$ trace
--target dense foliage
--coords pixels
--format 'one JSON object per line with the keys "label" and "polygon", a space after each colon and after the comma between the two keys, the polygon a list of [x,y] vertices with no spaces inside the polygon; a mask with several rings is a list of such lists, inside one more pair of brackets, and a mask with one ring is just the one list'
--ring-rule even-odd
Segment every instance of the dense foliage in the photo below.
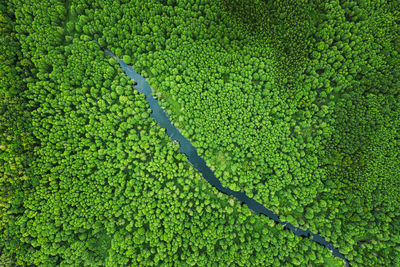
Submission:
{"label": "dense foliage", "polygon": [[[93,35],[119,55],[129,54],[135,67],[148,77],[175,123],[193,142],[218,175],[230,188],[243,190],[293,223],[320,232],[339,247],[353,264],[378,265],[390,265],[398,262],[399,210],[399,163],[398,159],[399,101],[399,1],[366,3],[330,1],[307,2],[279,1],[189,2],[148,2],[135,5],[130,3],[122,4],[87,5],[85,16],[90,18],[85,26],[80,26],[83,33]],[[107,21],[115,21],[115,26],[105,26]],[[91,16],[100,21],[91,23]],[[129,10],[129,12],[118,12],[114,10]]]}
{"label": "dense foliage", "polygon": [[131,82],[121,71],[115,60],[107,58],[93,39],[112,51],[147,77],[175,125],[190,139],[224,184],[232,189],[244,191],[291,223],[318,232],[337,246],[353,266],[395,266],[400,264],[400,177],[399,145],[400,123],[400,1],[311,1],[197,0],[95,1],[76,0],[62,1],[13,1],[1,7],[1,107],[0,167],[1,199],[2,260],[25,265],[184,265],[203,265],[210,263],[244,265],[338,265],[342,262],[310,240],[297,237],[265,218],[253,214],[229,197],[219,194],[201,178],[163,131],[150,117],[145,98],[131,87]]}
{"label": "dense foliage", "polygon": [[[32,151],[33,140],[29,131],[30,119],[30,114],[26,109],[23,94],[26,88],[24,81],[27,77],[29,72],[27,69],[31,64],[27,59],[23,57],[13,29],[13,15],[8,12],[6,6],[0,6],[0,109],[0,233],[4,232],[9,220],[13,218],[13,214],[11,204],[15,197],[15,189],[20,188],[24,180],[28,179],[26,170]],[[8,255],[1,253],[4,248],[4,237],[2,234],[0,237],[0,263],[8,264],[13,261]]]}
{"label": "dense foliage", "polygon": [[[1,216],[8,221],[2,236],[2,264],[12,264],[12,258],[20,265],[48,266],[56,265],[93,266],[181,264],[203,265],[212,263],[246,265],[272,265],[279,266],[283,263],[320,265],[327,264],[339,264],[340,260],[333,258],[327,250],[307,239],[303,240],[263,217],[256,216],[231,198],[223,195],[208,185],[177,150],[177,145],[171,142],[166,134],[149,116],[148,106],[143,96],[131,87],[131,82],[121,71],[116,61],[108,58],[86,34],[70,38],[61,27],[69,15],[59,2],[33,2],[22,5],[15,2],[15,30],[23,54],[30,65],[28,78],[17,69],[9,70],[23,61],[22,55],[15,51],[11,56],[2,58],[2,67],[7,68],[10,77],[27,88],[20,96],[25,102],[15,106],[31,111],[30,125],[21,126],[22,131],[31,132],[35,140],[32,157],[29,150],[6,151],[4,161],[18,153],[25,158],[21,164],[29,163],[27,179],[13,192],[11,216]],[[8,91],[1,94],[4,99],[13,95],[5,80],[1,82]],[[9,126],[12,134],[19,136],[18,128],[18,124]],[[19,178],[16,174],[5,173],[2,177]],[[14,114],[3,113],[5,120]],[[15,140],[8,140],[18,148]],[[1,143],[7,149],[9,143]],[[5,108],[14,107],[8,103]]]}

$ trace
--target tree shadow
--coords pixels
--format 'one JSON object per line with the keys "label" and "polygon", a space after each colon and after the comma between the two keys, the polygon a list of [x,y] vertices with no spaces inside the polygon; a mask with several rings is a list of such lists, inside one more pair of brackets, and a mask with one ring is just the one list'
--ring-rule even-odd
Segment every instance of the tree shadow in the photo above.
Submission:
{"label": "tree shadow", "polygon": [[285,75],[289,76],[299,72],[304,67],[305,62],[309,55],[310,45],[314,42],[313,37],[316,30],[316,26],[320,20],[319,4],[311,2],[306,5],[302,4],[297,1],[265,1],[243,0],[221,0],[221,7],[225,12],[226,16],[236,21],[237,30],[240,31],[240,35],[249,36],[249,40],[255,44],[260,43],[265,45],[265,43],[274,49],[279,70]]}

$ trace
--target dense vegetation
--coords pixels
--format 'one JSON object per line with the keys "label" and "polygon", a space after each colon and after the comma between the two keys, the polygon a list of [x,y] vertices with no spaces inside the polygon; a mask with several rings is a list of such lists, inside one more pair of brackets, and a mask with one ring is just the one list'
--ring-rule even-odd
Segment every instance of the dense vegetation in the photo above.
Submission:
{"label": "dense vegetation", "polygon": [[400,1],[305,1],[203,0],[83,1],[12,1],[1,5],[0,24],[1,43],[0,122],[0,187],[0,233],[1,262],[5,264],[40,265],[177,265],[233,264],[238,265],[341,265],[341,261],[310,240],[297,237],[265,218],[255,215],[232,199],[217,192],[203,180],[149,115],[145,98],[131,87],[131,82],[121,71],[116,61],[107,57],[93,40],[97,40],[147,77],[175,125],[190,139],[224,184],[232,189],[244,191],[291,223],[318,232],[337,246],[353,266],[395,266],[400,264],[400,176],[399,146],[400,124]]}

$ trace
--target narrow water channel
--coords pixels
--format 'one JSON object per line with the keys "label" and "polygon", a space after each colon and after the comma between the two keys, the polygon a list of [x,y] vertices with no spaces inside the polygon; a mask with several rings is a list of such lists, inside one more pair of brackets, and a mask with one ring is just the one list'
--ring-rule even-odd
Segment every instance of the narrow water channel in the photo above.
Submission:
{"label": "narrow water channel", "polygon": [[118,60],[120,66],[128,77],[132,79],[136,82],[133,86],[133,88],[144,94],[152,112],[151,117],[155,119],[166,131],[171,140],[178,142],[180,146],[179,151],[185,154],[190,162],[202,175],[209,183],[221,192],[228,195],[231,195],[238,199],[242,204],[246,204],[254,213],[265,215],[276,222],[282,225],[286,229],[292,231],[295,235],[308,238],[312,236],[311,240],[329,249],[333,255],[344,260],[346,266],[350,266],[348,262],[345,258],[333,244],[327,241],[321,236],[310,231],[309,229],[305,230],[299,228],[287,222],[280,220],[277,214],[268,209],[254,199],[247,196],[244,192],[238,191],[234,191],[226,187],[223,187],[221,183],[210,168],[206,164],[205,160],[199,156],[196,149],[187,138],[186,139],[171,122],[164,110],[160,106],[157,99],[153,97],[151,88],[146,79],[135,71],[132,67],[128,65],[121,59],[117,57],[107,49],[102,48],[107,55]]}

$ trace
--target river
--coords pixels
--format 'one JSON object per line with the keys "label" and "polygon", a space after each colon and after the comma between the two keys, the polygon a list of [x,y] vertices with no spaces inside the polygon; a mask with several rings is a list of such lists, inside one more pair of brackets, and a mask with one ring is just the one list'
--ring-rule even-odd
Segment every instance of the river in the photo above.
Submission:
{"label": "river", "polygon": [[283,226],[287,230],[292,231],[295,235],[309,238],[313,241],[329,249],[333,255],[344,260],[346,266],[350,266],[348,262],[345,258],[333,244],[327,241],[320,235],[312,232],[308,229],[304,230],[284,221],[280,220],[277,214],[276,214],[252,198],[248,197],[244,192],[238,191],[234,191],[226,187],[223,187],[220,181],[215,175],[213,171],[207,166],[205,160],[198,155],[197,150],[188,139],[183,136],[179,131],[171,122],[168,116],[159,104],[157,99],[155,99],[152,93],[151,87],[145,78],[136,72],[133,67],[128,65],[121,59],[117,57],[107,49],[102,48],[107,55],[116,59],[120,66],[127,76],[136,82],[132,87],[144,95],[152,111],[151,115],[161,127],[165,128],[168,135],[172,141],[176,141],[180,144],[179,151],[185,154],[190,162],[202,175],[208,182],[222,193],[233,196],[243,204],[247,205],[249,209],[258,214],[263,214]]}

